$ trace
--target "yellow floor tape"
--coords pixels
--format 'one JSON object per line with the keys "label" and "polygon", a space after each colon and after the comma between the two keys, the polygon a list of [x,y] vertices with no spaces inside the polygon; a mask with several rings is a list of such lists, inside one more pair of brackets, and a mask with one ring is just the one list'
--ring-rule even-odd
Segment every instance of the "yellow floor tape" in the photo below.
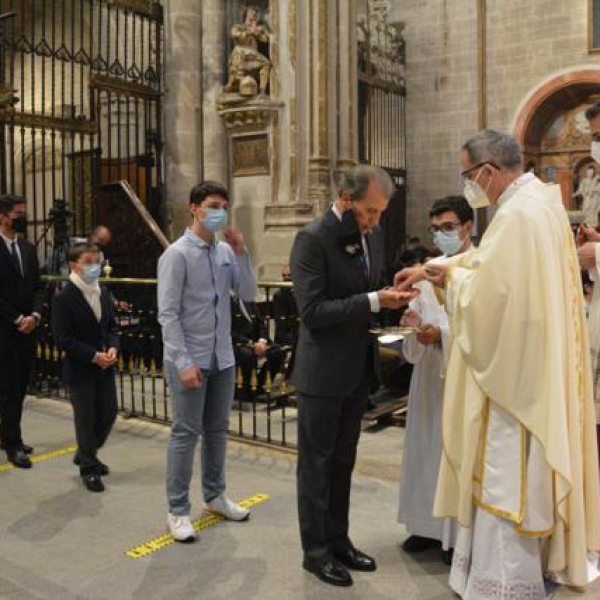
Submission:
{"label": "yellow floor tape", "polygon": [[[31,455],[30,459],[32,463],[36,463],[48,460],[54,458],[65,456],[72,453],[76,452],[77,446],[73,445],[64,448],[53,451],[51,451],[37,455]],[[7,463],[0,465],[0,473],[2,473],[16,468],[13,464]]]}
{"label": "yellow floor tape", "polygon": [[[144,557],[167,547],[175,542],[173,536],[169,533],[157,537],[130,550],[124,553],[129,557],[134,559]],[[225,520],[224,517],[209,513],[202,517],[196,520],[192,523],[196,532],[203,530]],[[266,494],[256,494],[241,500],[238,504],[245,508],[249,508],[267,500],[270,496]]]}

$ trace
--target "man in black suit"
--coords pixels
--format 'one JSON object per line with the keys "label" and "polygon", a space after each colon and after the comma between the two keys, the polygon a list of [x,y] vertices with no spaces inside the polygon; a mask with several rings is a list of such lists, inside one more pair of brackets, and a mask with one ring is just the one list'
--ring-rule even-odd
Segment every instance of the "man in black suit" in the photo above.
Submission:
{"label": "man in black suit", "polygon": [[21,434],[21,423],[23,404],[30,376],[36,343],[35,332],[40,320],[44,295],[44,288],[40,280],[38,260],[34,246],[19,236],[26,233],[27,223],[25,200],[21,197],[3,194],[0,198],[0,423],[0,442],[12,465],[21,468],[31,468],[32,464],[28,456],[34,449],[24,443]]}
{"label": "man in black suit", "polygon": [[385,279],[383,240],[377,226],[394,190],[393,183],[384,170],[368,165],[359,165],[345,175],[339,189],[339,197],[325,214],[301,230],[296,237],[291,253],[291,270],[301,321],[292,378],[298,397],[298,454],[297,477],[300,530],[304,555],[303,567],[327,583],[340,586],[352,585],[352,579],[346,568],[362,571],[374,571],[376,567],[374,560],[354,547],[348,535],[349,496],[362,415],[367,405],[369,388],[376,382],[376,339],[368,332],[374,314],[385,308],[397,309],[413,295],[380,288]]}
{"label": "man in black suit", "polygon": [[[268,324],[265,317],[259,314],[258,308],[254,302],[244,302],[236,297],[231,297],[231,306],[232,327],[231,331],[236,367],[241,370],[243,385],[240,396],[237,400],[252,401],[251,381],[253,368],[257,373],[257,394],[263,394],[268,370],[272,382],[281,370],[285,356],[279,345],[272,342],[268,334]],[[264,358],[265,362],[259,370],[258,366],[258,359]]]}
{"label": "man in black suit", "polygon": [[[298,310],[294,294],[293,288],[287,287],[283,287],[274,292],[272,299],[273,315],[275,322],[275,331],[274,336],[275,342],[281,346],[293,347],[296,341],[298,326]],[[289,265],[283,265],[281,276],[284,282],[291,282],[291,271]]]}
{"label": "man in black suit", "polygon": [[74,412],[75,429],[78,448],[74,461],[79,467],[83,483],[90,492],[102,492],[105,488],[100,476],[109,475],[109,468],[98,459],[97,452],[104,444],[116,419],[117,403],[114,368],[117,361],[118,339],[110,292],[97,283],[101,273],[100,252],[97,247],[87,244],[80,244],[69,248],[70,280],[61,292],[54,297],[52,315],[52,327],[54,338],[59,348],[65,352],[63,363],[63,380],[67,385]]}

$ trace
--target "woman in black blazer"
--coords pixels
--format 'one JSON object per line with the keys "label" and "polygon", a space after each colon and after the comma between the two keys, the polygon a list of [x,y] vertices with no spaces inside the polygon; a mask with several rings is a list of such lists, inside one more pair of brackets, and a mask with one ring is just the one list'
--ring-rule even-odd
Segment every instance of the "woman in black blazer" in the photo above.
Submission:
{"label": "woman in black blazer", "polygon": [[97,283],[101,272],[99,249],[95,246],[86,244],[78,244],[69,249],[70,280],[61,292],[53,298],[52,326],[55,342],[65,354],[63,362],[63,380],[67,386],[73,407],[78,450],[73,461],[79,466],[82,480],[89,491],[102,492],[104,488],[101,476],[109,474],[109,468],[98,459],[97,452],[104,444],[115,421],[117,412],[117,404],[114,366],[117,361],[118,343],[115,319],[110,294],[106,288]]}

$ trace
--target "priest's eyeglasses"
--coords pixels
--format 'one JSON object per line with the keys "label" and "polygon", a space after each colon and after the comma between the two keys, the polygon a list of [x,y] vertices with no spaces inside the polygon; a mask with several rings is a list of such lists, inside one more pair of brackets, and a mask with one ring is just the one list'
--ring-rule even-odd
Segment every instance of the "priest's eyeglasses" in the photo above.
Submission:
{"label": "priest's eyeglasses", "polygon": [[462,226],[462,222],[456,222],[452,223],[450,222],[446,222],[439,225],[440,226],[434,225],[428,226],[428,230],[432,235],[439,231],[446,233],[450,233],[457,230]]}
{"label": "priest's eyeglasses", "polygon": [[500,167],[491,161],[484,161],[460,173],[460,176],[463,181],[471,178],[469,174],[481,168],[486,165],[489,165],[493,167],[498,170],[501,170]]}

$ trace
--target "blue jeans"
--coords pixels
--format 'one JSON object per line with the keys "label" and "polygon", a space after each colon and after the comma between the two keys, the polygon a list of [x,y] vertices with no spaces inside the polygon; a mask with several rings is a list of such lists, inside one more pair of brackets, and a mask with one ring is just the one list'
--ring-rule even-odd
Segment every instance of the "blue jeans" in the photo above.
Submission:
{"label": "blue jeans", "polygon": [[172,411],[172,426],[167,455],[167,496],[170,512],[174,515],[181,516],[190,514],[189,489],[193,470],[194,454],[198,438],[202,434],[200,454],[202,491],[205,502],[209,502],[225,492],[224,465],[225,461],[229,416],[233,400],[235,380],[235,370],[234,366],[221,370],[202,370],[203,381],[200,388],[188,389],[182,385],[176,367],[171,363],[165,362],[167,381],[171,391]]}

